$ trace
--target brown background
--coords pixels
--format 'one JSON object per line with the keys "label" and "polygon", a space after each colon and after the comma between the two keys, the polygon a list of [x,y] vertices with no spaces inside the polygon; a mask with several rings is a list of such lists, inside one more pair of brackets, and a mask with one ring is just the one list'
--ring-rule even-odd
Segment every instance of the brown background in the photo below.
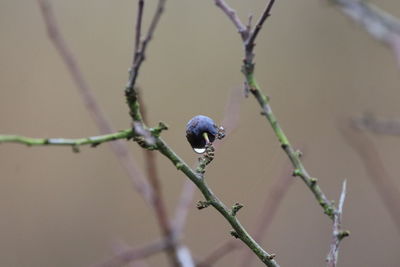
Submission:
{"label": "brown background", "polygon": [[[394,57],[388,48],[374,40],[327,1],[307,0],[303,1],[278,1],[258,40],[256,73],[261,86],[271,97],[274,110],[293,144],[306,148],[305,165],[331,199],[337,199],[342,179],[348,178],[348,197],[345,205],[344,224],[353,234],[341,245],[340,266],[398,266],[400,241],[398,231],[369,179],[359,158],[343,139],[337,128],[337,119],[361,114],[366,111],[390,118],[399,118],[400,78]],[[0,266],[21,267],[58,266],[87,266],[111,256],[115,244],[141,245],[158,237],[158,228],[152,213],[132,188],[131,183],[105,144],[93,149],[84,147],[79,155],[72,153],[70,148],[43,147],[29,148],[20,145],[6,144],[0,146]],[[184,127],[189,118],[197,114],[207,115],[222,121],[226,100],[231,89],[241,86],[243,78],[240,72],[242,49],[236,30],[211,1],[168,1],[165,15],[151,45],[139,79],[152,125],[162,120],[171,127],[162,137],[188,162],[194,162],[196,157],[185,140]],[[0,1],[0,132],[39,137],[83,137],[97,134],[97,129],[83,106],[76,89],[56,51],[47,38],[40,12],[35,1]],[[123,94],[131,57],[136,1],[58,1],[53,1],[56,14],[64,34],[96,96],[117,129],[124,129],[131,125]],[[227,140],[207,173],[207,180],[217,194],[228,204],[238,201],[245,205],[239,216],[246,227],[251,229],[260,211],[266,192],[287,161],[265,119],[259,115],[259,108],[253,98],[243,101],[238,129]],[[281,266],[323,266],[331,235],[331,222],[322,212],[310,192],[300,180],[296,180],[282,204],[262,245],[268,250],[275,253]],[[218,244],[230,238],[228,224],[212,209],[198,211],[193,207],[189,217],[184,240],[198,259],[204,257]],[[185,178],[161,155],[158,160],[169,211],[173,211]],[[388,171],[400,185],[398,174],[398,137],[374,137]],[[258,15],[265,1],[237,1],[229,1],[240,13],[243,20],[251,11]],[[378,1],[381,7],[400,17],[400,2],[396,0]],[[230,266],[240,258],[240,252],[220,260],[217,266]],[[167,262],[163,254],[149,260],[150,266],[165,266]],[[142,151],[134,144],[129,144],[137,161],[142,162]],[[147,7],[146,19],[152,14],[153,3]],[[261,266],[257,260],[252,266]],[[195,200],[202,199],[197,193]]]}

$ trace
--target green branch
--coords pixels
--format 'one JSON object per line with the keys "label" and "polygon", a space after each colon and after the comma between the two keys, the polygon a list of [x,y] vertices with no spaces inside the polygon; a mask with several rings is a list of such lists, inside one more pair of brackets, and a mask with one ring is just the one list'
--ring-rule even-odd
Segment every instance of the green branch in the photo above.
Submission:
{"label": "green branch", "polygon": [[17,143],[24,144],[28,146],[43,146],[47,145],[62,146],[68,146],[77,147],[83,145],[87,145],[96,146],[106,142],[122,139],[129,139],[133,137],[134,133],[132,129],[128,129],[117,132],[109,134],[89,137],[83,138],[72,139],[58,138],[34,138],[22,136],[14,135],[0,135],[0,143]]}

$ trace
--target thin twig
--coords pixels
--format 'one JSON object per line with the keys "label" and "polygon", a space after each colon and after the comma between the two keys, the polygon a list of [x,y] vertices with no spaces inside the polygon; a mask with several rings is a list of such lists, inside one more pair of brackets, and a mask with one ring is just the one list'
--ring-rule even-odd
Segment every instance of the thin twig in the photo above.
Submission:
{"label": "thin twig", "polygon": [[138,0],[137,16],[136,25],[135,37],[134,50],[134,55],[132,65],[134,65],[137,57],[140,52],[140,47],[142,24],[143,16],[144,4],[144,0]]}
{"label": "thin twig", "polygon": [[345,179],[343,182],[342,189],[339,200],[338,207],[335,211],[334,218],[332,236],[332,240],[329,253],[328,252],[327,261],[327,266],[330,267],[334,267],[337,265],[339,248],[340,243],[343,238],[349,235],[349,231],[343,231],[341,225],[342,216],[343,212],[343,207],[346,195],[346,185],[347,183]]}
{"label": "thin twig", "polygon": [[125,130],[114,133],[104,135],[73,139],[57,138],[34,138],[22,136],[14,135],[0,135],[0,143],[17,143],[24,144],[28,146],[51,146],[49,145],[58,146],[71,146],[77,148],[82,145],[89,145],[95,147],[103,143],[117,140],[122,139],[127,139],[131,138],[134,134],[131,128]]}
{"label": "thin twig", "polygon": [[397,228],[400,234],[400,190],[393,178],[387,171],[377,149],[372,139],[370,139],[366,132],[359,130],[351,124],[341,122],[338,127],[344,138],[359,156],[362,161],[368,177],[375,186],[376,190]]}
{"label": "thin twig", "polygon": [[[115,132],[111,124],[108,120],[97,102],[93,92],[87,83],[71,51],[68,47],[60,31],[50,3],[46,0],[38,0],[38,1],[47,30],[50,39],[60,55],[77,87],[85,106],[91,115],[100,131],[100,133],[105,134]],[[143,176],[132,156],[124,143],[120,141],[110,143],[112,151],[131,179],[135,188],[143,197],[148,202],[150,202],[152,197],[152,191],[148,183],[145,181]]]}

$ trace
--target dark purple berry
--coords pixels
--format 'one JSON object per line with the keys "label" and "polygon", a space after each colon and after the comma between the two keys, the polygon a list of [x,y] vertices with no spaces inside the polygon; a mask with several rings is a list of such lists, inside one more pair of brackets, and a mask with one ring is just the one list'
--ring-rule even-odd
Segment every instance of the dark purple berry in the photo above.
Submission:
{"label": "dark purple berry", "polygon": [[205,147],[208,142],[212,143],[215,139],[218,133],[218,128],[212,119],[206,116],[201,115],[197,115],[190,120],[187,124],[186,129],[186,136],[188,141],[194,150],[198,153],[203,153]]}

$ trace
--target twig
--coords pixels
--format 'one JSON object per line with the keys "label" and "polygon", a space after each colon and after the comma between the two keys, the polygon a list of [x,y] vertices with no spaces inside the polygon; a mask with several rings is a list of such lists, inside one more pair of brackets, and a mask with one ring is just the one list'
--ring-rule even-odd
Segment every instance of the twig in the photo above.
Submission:
{"label": "twig", "polygon": [[374,143],[368,136],[365,131],[358,130],[351,124],[340,123],[338,127],[344,138],[359,156],[362,161],[367,174],[374,185],[387,210],[400,233],[400,191],[393,179],[387,171],[385,167],[382,159],[379,155],[379,152]]}
{"label": "twig", "polygon": [[[42,13],[49,37],[57,50],[71,75],[77,87],[85,106],[91,115],[100,131],[100,133],[105,134],[111,133],[115,131],[103,112],[96,100],[92,90],[91,89],[84,78],[74,57],[60,31],[50,3],[46,0],[38,0],[39,5]],[[133,182],[135,188],[144,198],[147,202],[151,201],[152,191],[149,185],[144,179],[142,174],[129,151],[124,143],[120,141],[115,141],[117,142],[110,143],[111,149]]]}
{"label": "twig", "polygon": [[169,240],[162,240],[160,241],[156,241],[144,246],[140,248],[129,249],[120,252],[111,258],[102,263],[92,266],[95,267],[115,267],[122,266],[130,262],[141,259],[146,258],[160,252],[164,250],[170,245]]}
{"label": "twig", "polygon": [[144,0],[138,0],[138,6],[136,22],[135,40],[134,49],[134,55],[132,65],[134,65],[138,55],[140,52],[140,44],[142,24],[143,16],[144,4]]}
{"label": "twig", "polygon": [[341,223],[343,211],[343,207],[346,195],[346,185],[347,183],[345,179],[343,182],[342,189],[339,200],[338,207],[335,211],[334,217],[332,237],[332,241],[331,243],[330,250],[327,257],[327,266],[330,267],[334,267],[337,265],[339,248],[340,243],[343,238],[349,235],[349,231],[343,231],[341,227]]}
{"label": "twig", "polygon": [[68,139],[62,138],[34,138],[22,136],[14,135],[0,135],[0,143],[17,143],[24,144],[28,146],[45,146],[49,145],[60,146],[71,146],[77,148],[82,145],[89,145],[95,147],[103,143],[117,140],[122,139],[130,139],[134,134],[132,129],[125,130],[114,133],[104,135],[87,137],[87,138]]}

